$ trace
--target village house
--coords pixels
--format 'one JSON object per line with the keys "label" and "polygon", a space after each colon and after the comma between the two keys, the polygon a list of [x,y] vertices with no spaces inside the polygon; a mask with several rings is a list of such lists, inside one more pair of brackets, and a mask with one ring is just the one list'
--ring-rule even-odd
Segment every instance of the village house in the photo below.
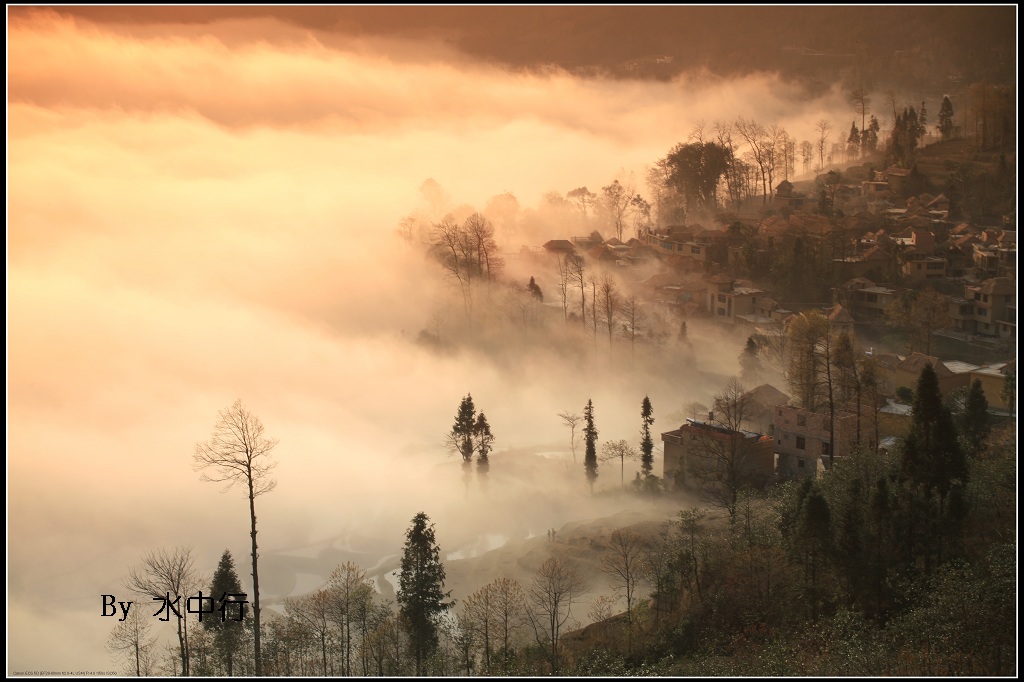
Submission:
{"label": "village house", "polygon": [[836,335],[845,334],[852,339],[854,335],[855,320],[849,312],[841,304],[837,304],[832,307],[823,311],[826,317],[829,321],[831,331]]}
{"label": "village house", "polygon": [[[747,323],[753,323],[754,306],[759,295],[766,295],[763,290],[748,286],[739,286],[736,280],[726,275],[716,275],[706,279],[708,286],[706,300],[707,304],[706,309],[716,321],[728,324]],[[739,319],[744,316],[750,319]]]}
{"label": "village house", "polygon": [[915,390],[921,372],[926,364],[931,364],[938,379],[940,392],[944,398],[949,395],[954,389],[969,387],[981,367],[961,361],[942,361],[938,357],[926,355],[919,352],[912,352],[891,370],[891,380],[893,391],[904,386]]}
{"label": "village house", "polygon": [[987,279],[978,285],[966,285],[965,299],[973,305],[974,329],[970,332],[989,337],[1000,337],[1000,322],[1004,323],[1003,328],[1004,338],[1015,338],[1015,282],[1005,277]]}
{"label": "village house", "polygon": [[809,197],[803,193],[795,191],[794,185],[787,180],[784,180],[777,185],[774,197],[771,201],[780,209],[802,210],[807,207],[810,201]]}
{"label": "village house", "polygon": [[943,257],[913,254],[908,256],[901,269],[904,276],[913,283],[918,283],[929,280],[945,279],[947,275],[947,262]]}
{"label": "village house", "polygon": [[775,459],[772,437],[745,430],[733,430],[714,424],[713,414],[709,414],[708,422],[687,418],[684,424],[678,429],[660,434],[664,445],[663,476],[667,488],[671,489],[695,485],[724,473],[727,459],[731,458],[738,475],[739,483],[761,488],[773,478],[775,471]]}
{"label": "village house", "polygon": [[878,325],[885,323],[885,311],[897,294],[896,290],[877,286],[872,281],[865,278],[855,278],[833,289],[833,303],[841,304],[853,317],[857,323]]}
{"label": "village house", "polygon": [[[778,462],[777,466],[778,476],[783,479],[800,478],[817,474],[819,470],[819,460],[828,460],[830,456],[837,457],[848,456],[857,440],[857,419],[855,411],[837,410],[834,422],[834,442],[832,437],[829,413],[812,412],[802,408],[780,405],[775,408],[774,437]],[[862,417],[862,431],[867,431],[865,421]]]}

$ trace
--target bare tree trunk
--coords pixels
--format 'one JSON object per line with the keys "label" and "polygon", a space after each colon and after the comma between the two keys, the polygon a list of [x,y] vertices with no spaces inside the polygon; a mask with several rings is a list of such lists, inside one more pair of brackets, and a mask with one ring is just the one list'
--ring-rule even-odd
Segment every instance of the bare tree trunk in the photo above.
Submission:
{"label": "bare tree trunk", "polygon": [[258,563],[256,519],[254,500],[255,495],[252,480],[252,475],[250,470],[249,475],[249,495],[251,530],[251,550],[254,597],[253,607],[254,617],[254,660],[255,669],[254,673],[256,677],[262,676],[261,644],[260,607],[260,598],[258,572]]}

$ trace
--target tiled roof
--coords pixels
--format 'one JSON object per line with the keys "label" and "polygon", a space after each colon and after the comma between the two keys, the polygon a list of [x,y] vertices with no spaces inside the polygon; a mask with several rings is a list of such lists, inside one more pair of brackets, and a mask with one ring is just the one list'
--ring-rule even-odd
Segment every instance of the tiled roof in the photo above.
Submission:
{"label": "tiled roof", "polygon": [[919,374],[927,364],[931,364],[938,378],[953,376],[953,372],[948,369],[937,357],[929,356],[915,351],[908,356],[898,365],[898,369],[914,374]]}

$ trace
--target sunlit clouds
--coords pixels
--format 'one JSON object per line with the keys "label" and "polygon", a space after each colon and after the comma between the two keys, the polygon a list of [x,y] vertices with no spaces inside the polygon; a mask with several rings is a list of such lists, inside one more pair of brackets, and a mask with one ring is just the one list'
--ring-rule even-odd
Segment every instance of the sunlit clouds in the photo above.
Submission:
{"label": "sunlit clouds", "polygon": [[[664,83],[580,79],[556,70],[532,75],[467,63],[442,44],[358,39],[308,32],[266,19],[185,26],[99,25],[38,9],[8,16],[7,316],[9,626],[9,670],[112,669],[101,647],[110,626],[99,618],[99,594],[119,590],[121,576],[149,548],[192,544],[207,575],[226,546],[245,564],[249,539],[244,495],[202,482],[190,466],[194,444],[208,437],[217,413],[240,397],[279,441],[278,489],[259,501],[268,604],[289,594],[297,579],[274,558],[320,542],[364,553],[367,567],[400,548],[405,525],[418,510],[431,515],[446,553],[485,534],[536,531],[594,509],[571,496],[584,493],[582,472],[568,471],[559,459],[537,470],[533,450],[567,449],[567,433],[555,415],[593,399],[603,438],[634,438],[640,399],[650,391],[658,418],[682,406],[671,377],[606,377],[543,353],[501,366],[481,352],[439,356],[412,342],[448,291],[439,269],[393,234],[402,216],[467,205],[481,211],[493,196],[510,191],[524,208],[536,206],[545,192],[606,185],[620,172],[642,172],[703,121],[744,116],[786,126],[795,138],[809,137],[815,121],[846,105],[837,96],[811,101],[770,74],[724,83],[700,73]],[[460,398],[471,391],[497,434],[490,497],[465,490],[457,462],[441,446]],[[432,177],[451,203],[430,207],[419,187]],[[705,361],[705,371],[728,373],[737,354]],[[82,659],[50,657],[55,640]]]}

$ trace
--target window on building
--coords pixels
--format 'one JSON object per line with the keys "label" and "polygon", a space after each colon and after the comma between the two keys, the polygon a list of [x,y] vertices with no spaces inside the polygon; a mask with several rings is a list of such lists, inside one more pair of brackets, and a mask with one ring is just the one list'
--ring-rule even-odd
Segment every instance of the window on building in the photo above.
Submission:
{"label": "window on building", "polygon": [[725,302],[726,298],[725,295],[721,294],[718,294],[717,300],[721,303],[721,302]]}
{"label": "window on building", "polygon": [[797,459],[797,467],[801,469],[805,468],[805,460],[801,459]]}
{"label": "window on building", "polygon": [[829,455],[831,450],[830,443],[822,442],[821,445],[821,455]]}
{"label": "window on building", "polygon": [[977,312],[978,315],[983,317],[987,316],[988,310],[983,308],[979,308]]}
{"label": "window on building", "polygon": [[806,426],[806,415],[801,414],[797,416],[797,426]]}
{"label": "window on building", "polygon": [[806,439],[802,436],[796,436],[796,449],[806,450]]}
{"label": "window on building", "polygon": [[720,316],[725,316],[726,312],[724,308],[719,307],[717,310],[717,314]]}
{"label": "window on building", "polygon": [[876,303],[879,297],[875,294],[867,294],[865,297],[866,302],[871,303]]}
{"label": "window on building", "polygon": [[691,247],[691,253],[694,254],[700,254],[701,252],[701,248],[699,247],[693,246],[695,247]]}
{"label": "window on building", "polygon": [[982,299],[985,303],[989,302],[989,295],[985,294]]}

